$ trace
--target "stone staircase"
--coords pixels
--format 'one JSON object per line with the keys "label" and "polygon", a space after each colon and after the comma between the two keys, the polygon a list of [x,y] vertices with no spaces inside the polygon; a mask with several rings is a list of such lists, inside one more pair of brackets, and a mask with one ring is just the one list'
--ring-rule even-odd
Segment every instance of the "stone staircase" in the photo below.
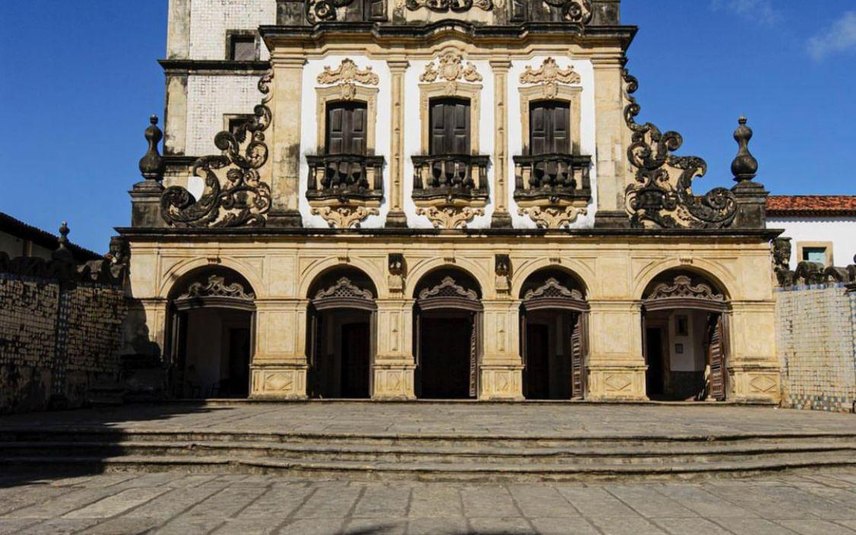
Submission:
{"label": "stone staircase", "polygon": [[715,475],[748,475],[795,469],[856,469],[856,432],[838,432],[683,435],[608,436],[501,436],[432,434],[181,431],[87,428],[26,429],[0,429],[0,470],[22,469],[75,468],[84,471],[120,471],[125,470],[236,473],[244,474],[279,473],[308,477],[345,477],[357,479],[394,479],[495,481],[574,480],[629,478],[685,478]]}

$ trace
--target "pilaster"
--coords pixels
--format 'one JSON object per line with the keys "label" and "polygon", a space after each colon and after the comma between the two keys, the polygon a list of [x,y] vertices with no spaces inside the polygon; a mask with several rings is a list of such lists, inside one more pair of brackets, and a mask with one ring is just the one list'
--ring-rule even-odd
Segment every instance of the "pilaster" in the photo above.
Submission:
{"label": "pilaster", "polygon": [[494,197],[495,209],[492,217],[491,228],[511,228],[513,223],[508,208],[508,174],[507,163],[508,145],[507,126],[508,122],[507,111],[507,75],[512,63],[507,59],[489,61],[494,74],[494,118],[495,122],[494,143],[495,150],[493,162],[494,166],[495,188]]}
{"label": "pilaster", "polygon": [[304,57],[291,54],[282,54],[275,53],[271,61],[274,75],[272,104],[273,110],[273,162],[271,182],[272,196],[272,204],[268,218],[268,225],[279,227],[302,227],[302,219],[298,208],[300,151],[302,84],[303,69],[306,61]]}
{"label": "pilaster", "polygon": [[256,341],[252,364],[251,399],[305,399],[307,395],[307,379],[308,361],[306,353],[306,342],[308,301],[300,299],[267,299],[256,301]]}
{"label": "pilaster", "polygon": [[395,400],[406,400],[415,399],[414,378],[415,362],[412,345],[413,337],[412,333],[414,300],[410,299],[382,299],[377,301],[376,346],[376,353],[373,365],[373,386],[372,399]]}
{"label": "pilaster", "polygon": [[728,388],[727,399],[730,401],[779,403],[781,397],[781,381],[780,366],[776,352],[775,325],[775,301],[755,302],[733,301],[728,330],[730,351],[725,358],[728,374]]}
{"label": "pilaster", "polygon": [[523,364],[519,351],[519,316],[520,300],[505,299],[507,300],[483,300],[482,334],[483,346],[482,359],[480,367],[479,400],[523,400],[522,383]]}
{"label": "pilaster", "polygon": [[404,104],[405,92],[404,75],[409,65],[408,61],[401,59],[387,61],[391,74],[392,101],[391,118],[392,123],[391,130],[390,163],[389,167],[390,177],[390,190],[389,195],[390,209],[386,219],[386,227],[403,228],[407,226],[406,216],[403,209],[404,132],[403,128],[404,122]]}
{"label": "pilaster", "polygon": [[641,305],[633,301],[625,300],[590,300],[589,331],[590,351],[587,366],[588,379],[587,394],[588,399],[597,400],[647,400],[645,389],[647,368],[642,351],[641,320]]}

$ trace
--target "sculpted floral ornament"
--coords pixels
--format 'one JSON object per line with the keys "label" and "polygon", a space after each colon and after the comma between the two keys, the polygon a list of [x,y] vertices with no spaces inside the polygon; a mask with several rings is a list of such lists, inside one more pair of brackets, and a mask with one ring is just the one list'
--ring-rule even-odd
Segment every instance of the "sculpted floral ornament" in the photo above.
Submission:
{"label": "sculpted floral ornament", "polygon": [[321,216],[328,224],[332,228],[359,228],[361,222],[371,215],[378,215],[380,211],[376,208],[346,204],[339,206],[324,206],[312,209],[313,214]]}
{"label": "sculpted floral ornament", "polygon": [[704,283],[693,285],[691,277],[684,275],[677,275],[671,283],[665,282],[657,285],[646,299],[651,300],[675,298],[693,298],[714,301],[724,301],[724,296],[716,291],[710,286]]}
{"label": "sculpted floral ornament", "polygon": [[349,6],[354,0],[306,0],[306,17],[309,22],[314,23],[319,21],[326,22],[337,20],[336,9]]}
{"label": "sculpted floral ornament", "polygon": [[479,82],[483,80],[482,75],[478,73],[475,66],[469,62],[464,67],[462,56],[458,53],[454,51],[444,53],[436,62],[431,62],[426,65],[425,70],[420,76],[420,81],[430,83],[440,81],[444,81],[448,83],[453,87],[455,82],[462,80],[469,82]]}
{"label": "sculpted floral ornament", "polygon": [[580,75],[570,66],[565,69],[561,69],[552,57],[548,57],[537,70],[528,65],[520,76],[520,84],[539,84],[543,85],[544,91],[544,96],[548,98],[555,98],[558,92],[558,84],[578,84],[582,81]]}
{"label": "sculpted floral ornament", "polygon": [[591,0],[543,0],[546,4],[552,7],[561,9],[562,17],[564,21],[582,25],[588,24],[592,18],[593,12]]}
{"label": "sculpted floral ornament", "polygon": [[461,229],[466,228],[468,223],[475,217],[484,215],[484,210],[480,208],[446,206],[419,208],[416,214],[425,216],[429,219],[435,228],[442,229]]}
{"label": "sculpted floral ornament", "polygon": [[631,224],[635,227],[694,228],[722,228],[730,226],[737,214],[737,204],[734,194],[726,188],[715,188],[703,196],[695,196],[692,191],[692,183],[695,178],[703,176],[707,170],[707,163],[699,157],[679,157],[671,154],[682,146],[683,140],[679,133],[671,131],[663,133],[652,123],[639,124],[634,121],[642,109],[633,95],[638,88],[638,82],[625,68],[626,95],[629,102],[625,109],[625,122],[632,132],[632,143],[628,149],[628,157],[631,164],[636,170],[635,183],[628,185],[625,192],[626,209],[631,217]]}
{"label": "sculpted floral ornament", "polygon": [[418,299],[423,300],[427,299],[449,297],[458,298],[462,298],[473,301],[478,301],[478,295],[474,290],[465,288],[457,283],[453,277],[447,276],[442,279],[440,283],[433,287],[423,289],[419,294]]}
{"label": "sculpted floral ornament", "polygon": [[341,84],[343,99],[350,100],[354,97],[356,90],[354,83],[358,83],[377,86],[379,82],[379,76],[373,72],[371,65],[363,69],[359,69],[353,60],[345,58],[341,63],[339,67],[334,70],[329,66],[325,66],[323,72],[317,76],[317,82],[324,85]]}
{"label": "sculpted floral ornament", "polygon": [[274,74],[270,71],[259,80],[258,89],[264,96],[261,104],[255,107],[253,117],[238,128],[236,132],[222,131],[215,136],[214,143],[222,154],[200,157],[193,165],[191,173],[204,179],[204,190],[198,200],[184,187],[174,186],[167,188],[161,196],[161,216],[168,224],[178,227],[215,227],[264,226],[272,200],[270,186],[261,180],[259,171],[267,161],[269,152],[264,133],[270,125],[272,114],[267,104],[270,100],[270,84]]}
{"label": "sculpted floral ornament", "polygon": [[314,297],[315,300],[324,299],[339,298],[360,299],[372,301],[375,297],[370,290],[361,288],[355,284],[347,277],[340,277],[335,284],[325,289],[319,290]]}
{"label": "sculpted floral ornament", "polygon": [[252,292],[247,292],[243,286],[239,283],[226,284],[225,277],[217,275],[211,275],[208,279],[207,283],[199,282],[195,282],[190,285],[185,293],[179,296],[178,299],[187,299],[205,297],[223,297],[247,300],[253,300],[255,296]]}
{"label": "sculpted floral ornament", "polygon": [[528,208],[519,208],[518,214],[529,216],[536,224],[538,228],[547,229],[553,229],[564,228],[576,221],[579,216],[587,214],[587,209],[573,206],[535,206]]}
{"label": "sculpted floral ornament", "polygon": [[469,11],[473,6],[486,11],[492,10],[494,6],[491,0],[406,0],[406,5],[409,10],[417,10],[424,7],[432,11],[444,13],[449,11],[456,12],[464,12]]}
{"label": "sculpted floral ornament", "polygon": [[561,298],[579,301],[584,301],[584,296],[578,289],[569,289],[560,283],[557,279],[551,277],[541,286],[527,291],[524,296],[524,300],[555,298]]}

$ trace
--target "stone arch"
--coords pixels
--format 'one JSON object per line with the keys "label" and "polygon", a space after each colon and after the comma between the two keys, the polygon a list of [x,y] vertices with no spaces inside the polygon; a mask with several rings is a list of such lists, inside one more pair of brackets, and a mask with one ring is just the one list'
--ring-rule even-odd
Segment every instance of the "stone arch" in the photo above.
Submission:
{"label": "stone arch", "polygon": [[527,281],[530,277],[543,270],[548,269],[553,269],[563,271],[575,278],[581,284],[585,297],[590,298],[594,287],[587,281],[596,279],[594,273],[584,264],[577,262],[569,262],[570,266],[564,263],[560,264],[545,258],[541,258],[524,264],[518,269],[514,268],[511,290],[511,296],[522,296],[522,290]]}
{"label": "stone arch", "polygon": [[373,287],[375,298],[382,298],[388,295],[388,288],[386,284],[385,274],[375,265],[362,259],[352,257],[349,262],[342,262],[334,258],[330,258],[318,262],[312,265],[303,273],[299,273],[299,283],[296,295],[300,298],[311,298],[310,294],[313,284],[328,273],[341,269],[353,269],[362,273],[370,280]]}
{"label": "stone arch", "polygon": [[160,298],[168,298],[176,285],[187,276],[209,268],[222,268],[230,270],[238,274],[246,280],[252,288],[257,300],[266,296],[266,287],[261,277],[255,268],[232,257],[221,257],[218,262],[212,263],[206,258],[194,258],[176,263],[163,273],[157,293]]}
{"label": "stone arch", "polygon": [[641,300],[645,292],[653,281],[667,272],[676,271],[686,271],[708,280],[716,286],[723,294],[728,301],[734,298],[730,288],[736,288],[737,284],[730,272],[722,265],[701,259],[694,259],[692,264],[687,264],[675,259],[669,259],[663,261],[651,263],[639,272],[635,278],[632,295],[637,299]]}
{"label": "stone arch", "polygon": [[493,263],[493,257],[481,264],[467,259],[456,259],[455,263],[451,263],[441,258],[426,259],[415,263],[408,271],[404,294],[411,297],[415,297],[417,289],[424,277],[441,269],[457,270],[464,273],[476,282],[480,289],[479,296],[483,299],[493,297],[495,291],[491,274],[485,267]]}

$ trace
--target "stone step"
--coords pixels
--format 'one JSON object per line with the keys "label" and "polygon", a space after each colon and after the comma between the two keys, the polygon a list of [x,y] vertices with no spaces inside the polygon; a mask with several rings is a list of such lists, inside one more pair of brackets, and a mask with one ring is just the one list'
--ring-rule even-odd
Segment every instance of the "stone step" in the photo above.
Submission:
{"label": "stone step", "polygon": [[735,462],[693,463],[674,465],[641,464],[608,466],[596,465],[546,466],[527,463],[511,464],[489,464],[478,462],[469,462],[460,464],[426,463],[411,464],[375,462],[309,462],[298,459],[229,458],[218,456],[180,456],[176,457],[126,456],[115,457],[71,456],[0,457],[0,465],[6,470],[60,467],[67,469],[77,467],[109,472],[130,470],[151,472],[174,471],[198,473],[227,473],[250,474],[280,473],[299,476],[324,477],[347,477],[351,479],[415,479],[423,481],[519,481],[616,479],[643,478],[680,479],[710,476],[736,476],[753,475],[786,470],[851,468],[856,467],[856,458],[850,453],[828,456],[811,455],[785,460],[754,459]]}
{"label": "stone step", "polygon": [[430,462],[453,463],[476,461],[486,463],[522,462],[548,464],[596,464],[611,465],[634,464],[668,464],[750,460],[759,458],[780,459],[811,455],[836,454],[856,456],[856,443],[774,444],[726,444],[708,443],[690,444],[680,443],[666,447],[653,448],[649,445],[635,447],[618,443],[605,448],[593,449],[589,447],[539,448],[532,447],[515,449],[485,446],[475,447],[468,446],[444,447],[430,446],[418,448],[407,445],[332,445],[324,444],[256,442],[130,441],[122,440],[117,442],[100,441],[88,442],[77,441],[71,442],[0,442],[0,456],[8,457],[23,456],[29,457],[88,456],[100,455],[106,457],[116,455],[161,457],[208,456],[231,458],[288,458],[316,461],[392,462],[407,463]]}

